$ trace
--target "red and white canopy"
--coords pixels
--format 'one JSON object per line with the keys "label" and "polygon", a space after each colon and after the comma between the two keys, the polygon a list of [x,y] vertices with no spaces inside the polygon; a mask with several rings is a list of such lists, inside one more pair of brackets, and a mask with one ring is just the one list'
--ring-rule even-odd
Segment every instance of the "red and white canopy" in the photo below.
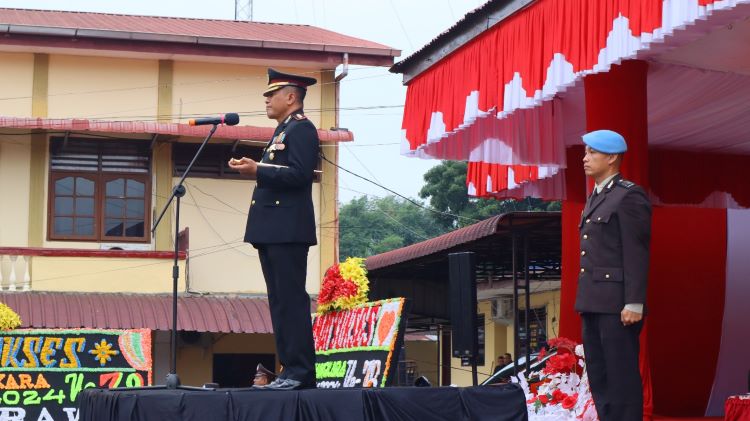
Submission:
{"label": "red and white canopy", "polygon": [[[608,71],[611,65],[633,58],[649,61],[648,92],[648,130],[650,147],[727,154],[750,154],[750,43],[750,0],[611,0],[538,0],[489,29],[412,80],[408,87],[402,130],[402,154],[418,157],[469,161],[468,193],[477,196],[564,198],[565,146],[578,144],[585,129],[585,109],[582,80],[586,75]],[[731,197],[715,196],[704,200],[727,208],[737,205]]]}
{"label": "red and white canopy", "polygon": [[[746,182],[750,158],[750,0],[534,0],[410,80],[403,124],[403,153],[417,157],[470,161],[467,177],[469,192],[475,196],[516,197],[533,196],[562,201],[562,273],[559,334],[574,337],[581,331],[574,311],[580,248],[577,232],[585,202],[585,178],[580,164],[581,136],[588,127],[619,123],[618,130],[631,130],[624,167],[652,196],[653,206],[649,292],[648,353],[641,353],[647,393],[653,383],[653,401],[645,398],[646,406],[667,415],[720,415],[724,397],[744,389],[747,379],[735,369],[746,359],[748,344],[746,330],[748,289],[747,283],[750,211],[724,208],[750,208],[750,183]],[[673,351],[674,344],[694,337],[700,331],[702,353],[708,357],[697,360]],[[637,83],[620,76],[628,69],[638,68]],[[453,42],[471,32],[461,27]],[[676,391],[675,384],[691,384]],[[410,69],[427,66],[427,60]]]}

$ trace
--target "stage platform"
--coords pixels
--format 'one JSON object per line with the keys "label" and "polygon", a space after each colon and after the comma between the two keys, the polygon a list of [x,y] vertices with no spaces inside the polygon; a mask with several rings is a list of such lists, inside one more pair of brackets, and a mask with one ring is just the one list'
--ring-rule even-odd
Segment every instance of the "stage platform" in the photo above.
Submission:
{"label": "stage platform", "polygon": [[669,417],[656,415],[653,417],[653,421],[719,421],[724,420],[724,417]]}
{"label": "stage platform", "polygon": [[458,421],[494,420],[498,421],[527,420],[525,400],[521,389],[512,385],[461,388],[443,387],[438,388],[394,387],[379,389],[315,389],[299,391],[270,391],[246,389],[222,389],[202,391],[180,390],[126,390],[88,389],[82,392],[79,400],[81,421],[129,421],[210,420],[214,421],[291,420],[331,420],[362,421],[403,420],[430,421],[435,420]]}

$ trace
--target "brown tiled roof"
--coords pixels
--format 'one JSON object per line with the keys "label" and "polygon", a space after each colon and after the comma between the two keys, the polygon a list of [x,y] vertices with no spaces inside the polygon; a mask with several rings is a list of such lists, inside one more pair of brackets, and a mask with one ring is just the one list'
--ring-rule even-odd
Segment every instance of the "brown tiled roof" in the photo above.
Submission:
{"label": "brown tiled roof", "polygon": [[41,32],[37,31],[37,35],[51,35],[102,38],[127,39],[133,41],[164,41],[171,42],[220,43],[231,41],[244,42],[243,46],[252,47],[310,49],[337,52],[349,52],[363,54],[383,55],[394,57],[399,55],[400,51],[381,44],[345,35],[314,26],[210,19],[201,19],[78,12],[0,8],[0,32],[12,32],[13,27],[30,29],[34,34],[34,28],[59,29],[58,34],[53,31]]}
{"label": "brown tiled roof", "polygon": [[[117,329],[148,328],[156,330],[170,330],[172,309],[171,294],[76,293],[47,292],[1,292],[0,301],[11,307],[22,319],[24,328],[100,328]],[[205,332],[246,333],[273,333],[268,303],[266,298],[235,296],[193,296],[185,295],[178,298],[178,330]]]}
{"label": "brown tiled roof", "polygon": [[[136,121],[109,121],[78,119],[52,119],[40,118],[6,117],[0,116],[0,128],[27,129],[40,129],[64,131],[112,133],[147,134],[152,134],[195,137],[205,137],[210,130],[209,126],[190,126],[186,124]],[[219,126],[213,139],[226,139],[269,140],[273,135],[274,127],[243,126]],[[326,142],[341,142],[353,140],[353,133],[346,130],[327,130],[319,129],[318,134],[321,141]]]}

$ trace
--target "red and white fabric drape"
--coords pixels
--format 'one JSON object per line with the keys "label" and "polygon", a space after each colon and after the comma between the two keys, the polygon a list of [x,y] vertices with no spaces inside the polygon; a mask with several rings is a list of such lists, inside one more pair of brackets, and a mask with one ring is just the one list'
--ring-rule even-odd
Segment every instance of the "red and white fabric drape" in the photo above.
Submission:
{"label": "red and white fabric drape", "polygon": [[[539,195],[551,199],[564,198],[563,180],[566,138],[565,119],[558,101],[565,98],[566,89],[577,84],[587,74],[608,71],[611,65],[660,47],[669,36],[710,16],[722,13],[750,0],[611,0],[538,0],[501,22],[427,70],[409,83],[402,127],[402,154],[418,157],[469,161],[468,191],[478,196],[522,197],[528,195]],[[558,178],[557,182],[534,183],[545,178]],[[539,169],[524,171],[518,171],[520,165]]]}
{"label": "red and white fabric drape", "polygon": [[[583,154],[580,136],[587,127],[611,123],[611,115],[637,129],[625,162],[638,170],[634,180],[649,190],[654,206],[648,303],[650,310],[646,345],[651,364],[654,410],[664,415],[717,415],[726,393],[743,385],[735,369],[748,341],[738,333],[744,325],[749,290],[740,283],[747,271],[746,260],[750,210],[730,211],[724,208],[750,208],[750,184],[745,181],[750,162],[748,127],[750,80],[744,59],[750,49],[742,36],[727,34],[734,22],[737,35],[749,28],[750,0],[536,0],[428,69],[409,83],[403,126],[403,154],[419,157],[469,161],[467,180],[469,193],[477,196],[562,198],[562,276],[559,335],[575,338],[580,332],[573,309],[580,257],[577,230],[586,195],[584,174],[578,165]],[[723,72],[706,63],[707,47],[695,48],[697,42],[720,32],[734,42],[733,49],[721,43],[724,63],[736,66]],[[689,355],[676,355],[672,345],[700,331],[703,357],[697,364]],[[624,84],[615,76],[630,66],[646,63],[633,95],[623,94]],[[659,59],[682,47],[692,47],[693,67]],[[640,111],[632,123],[625,115],[630,108]],[[617,92],[620,109],[606,100]],[[691,384],[676,393],[674,384]],[[693,311],[696,302],[702,306],[700,312]],[[609,79],[594,87],[596,79]],[[628,96],[636,106],[628,108]],[[689,363],[691,370],[680,369]]]}

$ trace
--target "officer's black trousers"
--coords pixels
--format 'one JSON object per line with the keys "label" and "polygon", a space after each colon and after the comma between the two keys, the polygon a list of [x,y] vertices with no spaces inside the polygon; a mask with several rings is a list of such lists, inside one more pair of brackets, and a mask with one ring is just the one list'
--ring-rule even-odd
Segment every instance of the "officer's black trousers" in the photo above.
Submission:
{"label": "officer's black trousers", "polygon": [[643,321],[626,327],[622,324],[620,314],[582,313],[582,332],[586,364],[589,382],[597,412],[601,421],[643,421],[643,396],[639,365],[639,336]]}
{"label": "officer's black trousers", "polygon": [[315,380],[314,362],[315,362],[310,309],[310,299],[305,287],[307,265],[308,245],[290,243],[257,245],[261,265],[266,283],[277,352],[281,363],[284,367],[280,377],[296,380],[308,385],[314,384]]}

